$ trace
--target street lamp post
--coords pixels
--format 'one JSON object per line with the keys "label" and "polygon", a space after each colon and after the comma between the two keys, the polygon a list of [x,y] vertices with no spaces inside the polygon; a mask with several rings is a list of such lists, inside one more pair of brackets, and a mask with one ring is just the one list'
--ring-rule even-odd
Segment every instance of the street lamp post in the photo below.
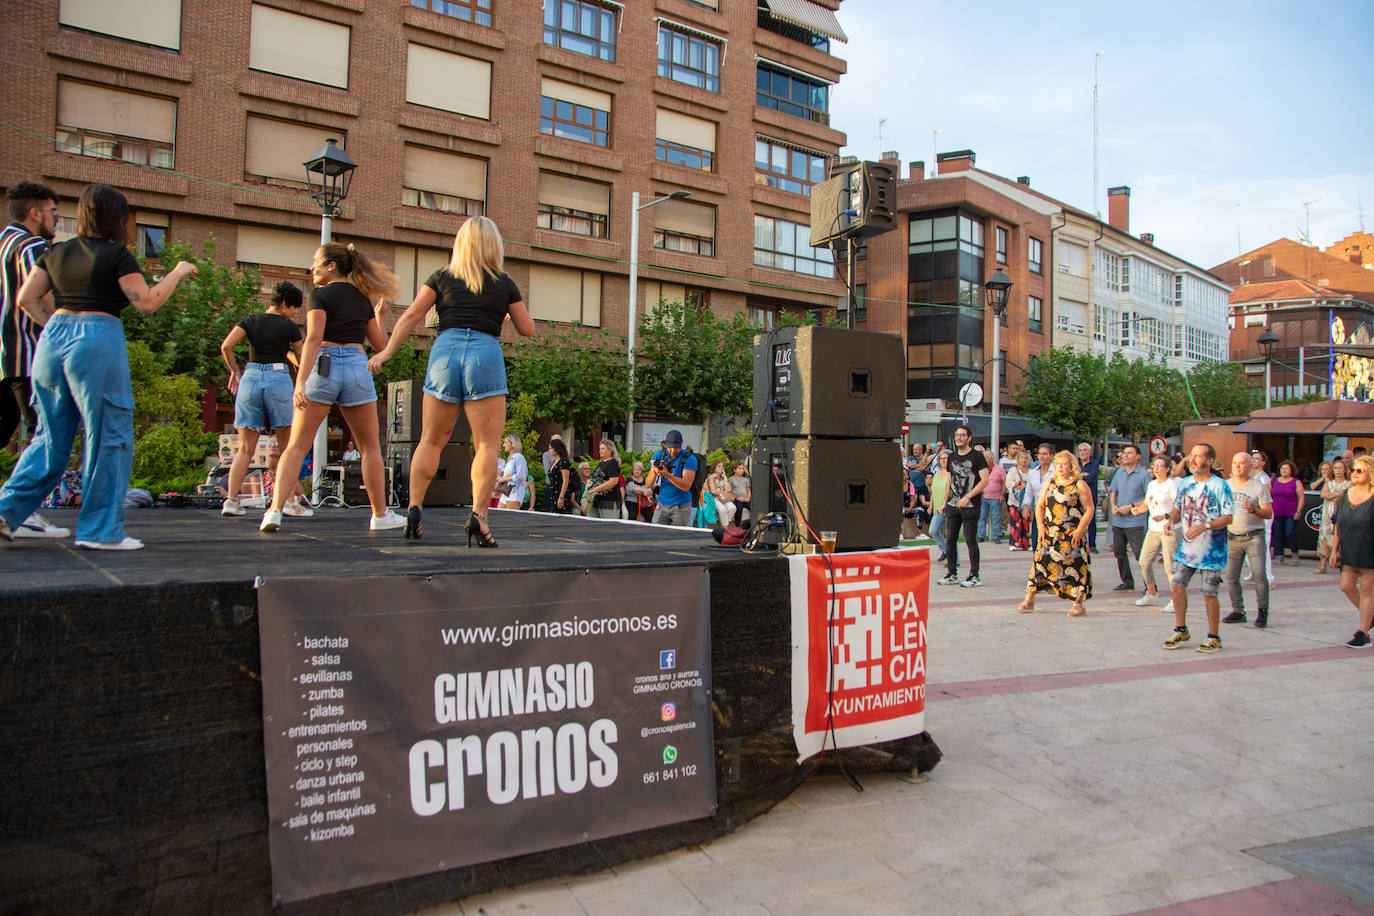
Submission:
{"label": "street lamp post", "polygon": [[1270,328],[1266,328],[1264,332],[1257,338],[1257,342],[1261,349],[1265,360],[1265,408],[1268,409],[1271,405],[1271,397],[1272,393],[1271,380],[1272,353],[1275,345],[1279,342],[1279,338]]}
{"label": "street lamp post", "polygon": [[633,391],[635,371],[635,358],[634,354],[637,338],[637,298],[639,251],[639,213],[643,210],[668,200],[676,200],[691,196],[689,191],[679,189],[662,196],[641,204],[639,191],[632,192],[631,199],[632,208],[629,271],[628,330],[627,356],[631,399],[626,422],[625,449],[634,449],[633,436],[634,412]]}
{"label": "street lamp post", "polygon": [[[325,145],[304,163],[310,197],[318,203],[321,209],[321,247],[332,240],[332,219],[340,213],[339,204],[347,197],[356,163],[338,146],[335,138],[328,138]],[[328,422],[327,416],[317,429],[312,450],[312,493],[317,491],[327,458]],[[303,366],[299,370],[308,373],[311,369]]]}
{"label": "street lamp post", "polygon": [[991,404],[990,455],[992,460],[996,461],[1000,454],[999,446],[1000,428],[1000,379],[1002,367],[1000,363],[1000,331],[1001,319],[1007,308],[1009,290],[1013,284],[1009,277],[1000,269],[985,283],[987,303],[994,316],[993,333],[993,348],[995,369],[993,377],[989,382],[992,391]]}

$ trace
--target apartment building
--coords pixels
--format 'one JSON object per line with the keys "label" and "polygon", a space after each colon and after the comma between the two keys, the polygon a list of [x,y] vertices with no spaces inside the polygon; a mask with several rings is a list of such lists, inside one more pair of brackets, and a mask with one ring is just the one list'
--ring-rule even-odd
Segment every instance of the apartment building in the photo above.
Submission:
{"label": "apartment building", "polygon": [[[1024,426],[1015,416],[1015,390],[1032,357],[1057,345],[1122,353],[1133,358],[1156,356],[1179,368],[1226,358],[1228,286],[1206,271],[1155,247],[1151,236],[1133,237],[1129,230],[1129,187],[1112,188],[1107,222],[1032,189],[1028,176],[1012,180],[977,168],[973,150],[938,153],[935,173],[927,175],[924,161],[912,162],[897,188],[898,230],[868,239],[856,255],[857,327],[903,335],[906,342],[908,415],[914,429],[929,430],[942,418],[960,412],[956,395],[967,382],[1000,386],[1002,403],[1012,409],[1002,435],[1017,435]],[[1002,318],[998,354],[992,354],[993,328],[985,304],[985,282],[1000,268],[1012,281],[1007,312]],[[976,436],[987,424],[987,403],[969,413]],[[900,159],[894,151],[883,156],[895,165]]]}
{"label": "apartment building", "polygon": [[265,288],[282,278],[308,285],[306,269],[319,239],[320,209],[307,195],[303,163],[333,137],[358,165],[334,233],[395,268],[404,286],[397,305],[406,305],[430,272],[447,261],[453,234],[468,215],[484,214],[496,220],[506,239],[508,266],[541,328],[576,321],[618,337],[627,334],[632,193],[646,205],[677,190],[691,195],[641,207],[638,302],[680,298],[724,314],[746,309],[765,322],[785,310],[833,308],[840,287],[830,258],[806,245],[810,192],[846,139],[828,126],[831,90],[846,70],[830,45],[845,38],[836,16],[840,0],[661,0],[626,4],[609,0],[303,0],[218,4],[194,0],[43,0],[6,7],[0,17],[10,45],[10,92],[0,184],[39,179],[58,189],[67,218],[83,185],[98,181],[124,190],[134,208],[138,253],[152,256],[168,238],[196,245],[214,237],[218,258],[261,270]]}

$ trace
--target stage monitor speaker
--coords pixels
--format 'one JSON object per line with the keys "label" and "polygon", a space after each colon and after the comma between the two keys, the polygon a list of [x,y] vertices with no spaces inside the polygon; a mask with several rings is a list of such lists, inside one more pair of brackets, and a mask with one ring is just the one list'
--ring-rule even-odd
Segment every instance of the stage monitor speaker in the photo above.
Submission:
{"label": "stage monitor speaker", "polygon": [[802,520],[785,498],[774,472],[787,483],[794,502],[813,531],[832,530],[837,531],[837,551],[866,550],[897,546],[901,525],[903,471],[896,442],[802,438],[794,439],[762,439],[755,436],[751,460],[751,516],[756,519],[769,512],[785,512],[793,515],[800,529]]}
{"label": "stage monitor speaker", "polygon": [[[383,432],[388,441],[405,442],[419,442],[422,432],[423,379],[413,379],[394,382],[388,384],[386,426]],[[460,413],[449,438],[449,442],[471,442],[471,431],[465,416]]]}
{"label": "stage monitor speaker", "polygon": [[[472,447],[466,443],[449,443],[442,449],[436,472],[425,495],[424,506],[472,505],[471,480]],[[417,442],[393,441],[387,447],[386,464],[401,483],[402,489],[408,492],[411,461]]]}
{"label": "stage monitor speaker", "polygon": [[827,180],[812,186],[810,197],[811,217],[810,245],[823,248],[836,240],[873,236],[897,227],[896,170],[890,163],[865,162],[849,167]]}
{"label": "stage monitor speaker", "polygon": [[[358,463],[340,466],[338,471],[339,477],[338,494],[345,506],[365,506],[369,504],[369,498],[361,476],[361,467]],[[395,476],[393,467],[384,466],[386,476],[387,498],[383,501],[387,505],[394,505],[397,501],[391,498]]]}
{"label": "stage monitor speaker", "polygon": [[871,439],[897,439],[905,412],[905,360],[900,336],[813,325],[780,329],[755,336],[754,358],[753,427],[755,436],[810,436]]}

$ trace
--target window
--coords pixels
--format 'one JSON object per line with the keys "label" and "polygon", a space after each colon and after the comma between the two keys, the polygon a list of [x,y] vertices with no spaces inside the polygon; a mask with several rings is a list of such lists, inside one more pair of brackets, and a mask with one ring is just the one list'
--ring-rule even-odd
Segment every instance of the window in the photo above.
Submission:
{"label": "window", "polygon": [[700,34],[689,32],[660,21],[658,35],[658,75],[688,85],[719,93],[719,83],[721,44]]}
{"label": "window", "polygon": [[324,146],[327,138],[337,138],[339,147],[344,148],[344,133],[339,130],[271,119],[249,114],[246,120],[245,145],[245,179],[253,183],[266,184],[304,189],[308,187],[303,163]]}
{"label": "window", "polygon": [[166,168],[174,168],[174,142],[177,105],[176,100],[133,93],[102,86],[59,79],[57,86],[56,150],[61,152]]}
{"label": "window", "polygon": [[983,349],[985,314],[979,298],[984,272],[985,239],[983,218],[956,210],[913,215],[908,225],[907,397],[955,397],[960,385],[972,381],[984,382]]}
{"label": "window", "polygon": [[617,31],[616,13],[613,9],[583,0],[544,0],[544,19],[543,42],[609,62],[615,61]]}
{"label": "window", "polygon": [[715,170],[714,149],[716,143],[716,123],[659,108],[656,113],[656,157],[664,161],[710,172]]}
{"label": "window", "polygon": [[135,224],[134,251],[140,258],[153,259],[161,257],[167,238],[169,220],[166,214],[139,210],[135,215]]}
{"label": "window", "polygon": [[822,182],[826,179],[826,161],[824,155],[778,143],[760,137],[756,141],[755,165],[757,183],[808,196],[813,185]]}
{"label": "window", "polygon": [[346,26],[300,15],[253,3],[251,11],[249,68],[316,83],[344,88],[348,87],[350,43],[350,29]]}
{"label": "window", "polygon": [[[867,321],[867,289],[866,284],[856,284],[854,288],[854,298],[855,306],[854,319],[856,323]],[[847,324],[848,295],[837,298],[836,315],[841,324]]]}
{"label": "window", "polygon": [[1070,333],[1085,334],[1086,312],[1086,303],[1060,299],[1057,304],[1055,311],[1057,326],[1058,330]]}
{"label": "window", "polygon": [[179,50],[182,12],[181,0],[59,0],[59,21],[62,25],[173,50]]}
{"label": "window", "polygon": [[1008,232],[1006,228],[1001,227],[997,227],[995,232],[996,244],[996,259],[998,263],[1004,265],[1007,263],[1008,242]]}
{"label": "window", "polygon": [[483,215],[484,209],[487,163],[482,159],[415,146],[406,145],[404,153],[402,205],[469,216]]}
{"label": "window", "polygon": [[1042,242],[1034,238],[1029,238],[1028,247],[1028,252],[1029,270],[1033,273],[1039,274],[1043,273],[1042,252]]}
{"label": "window", "polygon": [[761,62],[757,64],[756,81],[756,103],[760,106],[773,109],[787,114],[828,125],[828,84],[816,79],[811,79],[780,67]]}
{"label": "window", "polygon": [[714,258],[715,207],[679,200],[667,200],[653,208],[654,222],[653,247]]}
{"label": "window", "polygon": [[539,176],[538,199],[538,227],[598,238],[607,238],[610,190],[609,186],[542,171]]}
{"label": "window", "polygon": [[754,219],[754,265],[769,267],[828,278],[834,278],[834,265],[832,257],[827,249],[812,248],[809,244],[810,227],[785,220],[766,217],[756,215]]}
{"label": "window", "polygon": [[1034,332],[1043,334],[1043,326],[1042,315],[1043,303],[1040,298],[1033,296],[1028,296],[1028,305],[1029,329]]}
{"label": "window", "polygon": [[[422,248],[403,245],[396,245],[394,251],[394,270],[398,280],[398,294],[392,305],[402,307],[411,303],[425,282],[435,271],[447,267],[452,255],[451,249]],[[426,317],[426,326],[437,327],[437,312],[432,308]]]}
{"label": "window", "polygon": [[609,147],[611,98],[609,94],[545,78],[541,86],[540,132],[603,147]]}
{"label": "window", "polygon": [[490,100],[491,62],[451,53],[412,43],[408,47],[406,83],[406,102],[483,119],[490,118]]}
{"label": "window", "polygon": [[1085,246],[1072,242],[1065,241],[1059,246],[1058,272],[1080,277],[1087,277],[1086,259],[1087,251]]}
{"label": "window", "polygon": [[493,0],[411,0],[411,5],[422,9],[426,9],[464,21],[473,22],[478,25],[491,27],[492,23],[491,5]]}
{"label": "window", "polygon": [[601,326],[602,274],[594,272],[532,264],[530,274],[527,303],[532,318],[554,322],[579,322],[584,325]]}

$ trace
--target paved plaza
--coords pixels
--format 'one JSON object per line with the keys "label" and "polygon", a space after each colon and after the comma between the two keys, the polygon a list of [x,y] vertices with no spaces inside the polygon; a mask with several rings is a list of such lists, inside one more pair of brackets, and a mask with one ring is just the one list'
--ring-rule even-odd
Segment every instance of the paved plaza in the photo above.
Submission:
{"label": "paved plaza", "polygon": [[[1374,650],[1345,649],[1357,617],[1331,574],[1314,576],[1315,562],[1276,568],[1269,629],[1223,624],[1223,652],[1163,651],[1173,621],[1161,606],[1135,607],[1136,593],[1116,593],[1116,561],[1106,552],[1093,558],[1095,594],[1084,619],[1067,618],[1068,603],[1042,594],[1035,614],[1017,614],[1030,554],[985,544],[981,589],[931,587],[927,727],[945,755],[927,780],[914,783],[890,774],[864,774],[857,793],[840,776],[816,775],[776,809],[712,843],[586,875],[484,895],[427,911],[430,916],[465,914],[758,914],[1110,914],[1146,912],[1204,914],[1374,914]],[[1195,646],[1207,632],[1200,594],[1193,589],[1189,620]]]}

